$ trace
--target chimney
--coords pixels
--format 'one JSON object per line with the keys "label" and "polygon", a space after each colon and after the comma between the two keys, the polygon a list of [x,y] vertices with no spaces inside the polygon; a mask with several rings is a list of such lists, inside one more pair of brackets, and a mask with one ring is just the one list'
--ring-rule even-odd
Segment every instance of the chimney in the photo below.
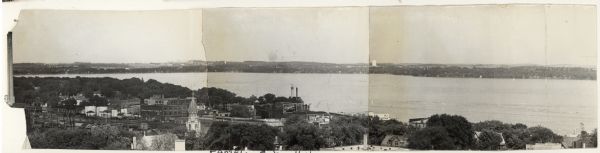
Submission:
{"label": "chimney", "polygon": [[296,87],[296,98],[298,98],[298,87]]}
{"label": "chimney", "polygon": [[289,88],[291,89],[290,94],[290,98],[294,97],[293,94],[294,89],[293,85]]}

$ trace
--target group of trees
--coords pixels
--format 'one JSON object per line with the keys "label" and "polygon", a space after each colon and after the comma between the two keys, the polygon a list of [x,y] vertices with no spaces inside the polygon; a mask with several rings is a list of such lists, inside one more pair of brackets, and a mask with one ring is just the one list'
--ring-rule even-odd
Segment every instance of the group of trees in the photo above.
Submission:
{"label": "group of trees", "polygon": [[405,136],[409,133],[410,129],[410,127],[406,124],[402,122],[398,121],[394,119],[386,120],[380,120],[380,118],[376,116],[372,117],[370,116],[365,118],[367,122],[366,126],[368,127],[369,137],[369,144],[376,145],[381,145],[382,141],[385,137],[387,135],[394,135]]}
{"label": "group of trees", "polygon": [[370,68],[368,73],[380,73],[402,75],[420,76],[429,77],[449,77],[472,78],[507,78],[530,79],[540,79],[544,78],[553,79],[565,79],[588,80],[596,80],[596,70],[592,68],[574,67],[555,67],[533,66],[480,66],[472,65],[468,66],[450,65],[423,64],[411,65],[380,64],[379,66]]}
{"label": "group of trees", "polygon": [[418,149],[448,150],[462,150],[469,149],[473,145],[475,141],[473,135],[474,135],[474,131],[470,122],[467,121],[464,117],[456,115],[451,115],[443,114],[439,115],[437,114],[430,117],[429,118],[426,124],[426,127],[415,132],[408,139],[409,144],[408,145],[409,148]]}
{"label": "group of trees", "polygon": [[562,136],[556,134],[551,130],[542,126],[528,127],[522,123],[513,124],[509,124],[494,120],[475,123],[471,123],[463,117],[457,115],[437,114],[429,117],[425,128],[417,130],[411,133],[408,139],[409,144],[408,148],[423,150],[465,150],[469,149],[480,150],[498,150],[503,139],[505,142],[506,149],[525,149],[526,144],[545,143],[549,142],[556,143],[562,142]]}
{"label": "group of trees", "polygon": [[14,83],[14,88],[15,102],[27,105],[37,102],[44,102],[53,107],[58,106],[59,102],[61,101],[60,96],[73,96],[78,94],[82,94],[93,102],[98,102],[105,101],[100,97],[94,97],[93,93],[98,91],[108,99],[112,98],[135,97],[142,99],[147,98],[153,95],[165,95],[165,97],[186,97],[190,95],[191,91],[190,89],[177,85],[166,83],[162,83],[152,79],[145,81],[138,78],[133,78],[120,80],[118,79],[105,77],[103,78],[93,78],[77,77],[73,78],[59,77],[46,77],[42,78],[38,77],[16,77],[13,79]]}
{"label": "group of trees", "polygon": [[[214,122],[210,127],[207,135],[202,138],[191,139],[196,141],[196,145],[192,142],[191,148],[187,148],[192,150],[199,149],[222,150],[227,150],[231,149],[235,146],[239,149],[244,149],[244,147],[248,147],[248,149],[255,150],[271,150],[275,149],[275,138],[278,133],[278,129],[264,124],[255,124],[243,123],[237,124],[226,122]],[[197,147],[199,148],[192,148]]]}
{"label": "group of trees", "polygon": [[164,73],[187,72],[206,72],[206,66],[197,64],[193,65],[168,65],[164,66],[158,65],[154,65],[146,67],[137,67],[126,64],[116,64],[94,63],[83,63],[61,64],[51,64],[29,63],[17,63],[13,65],[13,74],[63,74],[67,73],[80,74],[91,74],[114,73],[155,73],[159,72]]}
{"label": "group of trees", "polygon": [[163,73],[186,72],[242,72],[265,73],[368,73],[368,68],[367,64],[337,64],[327,63],[305,62],[267,62],[257,61],[235,62],[212,61],[210,62],[181,65],[148,65],[144,67],[137,67],[133,65],[125,64],[84,63],[58,64],[21,63],[13,64],[14,74],[62,74],[67,73],[82,74],[117,73],[154,73],[158,72]]}
{"label": "group of trees", "polygon": [[[330,122],[330,124],[320,125],[308,123],[305,116],[301,114],[294,114],[287,117],[283,127],[280,129],[260,124],[250,124],[223,122],[214,122],[207,133],[204,137],[186,137],[188,150],[215,149],[231,149],[235,146],[241,149],[245,147],[252,150],[270,150],[275,148],[275,137],[277,136],[279,144],[285,147],[284,150],[317,150],[323,148],[361,144],[364,132],[371,133],[379,144],[386,134],[404,134],[406,129],[406,125],[400,122],[394,120],[373,122],[374,118],[363,116],[336,116]],[[370,126],[376,129],[369,129]]]}
{"label": "group of trees", "polygon": [[101,125],[90,129],[61,129],[57,128],[43,129],[38,129],[27,134],[32,148],[47,149],[92,149],[115,150],[121,150],[130,149],[130,145],[134,136],[141,134],[132,132],[112,126],[106,125]]}

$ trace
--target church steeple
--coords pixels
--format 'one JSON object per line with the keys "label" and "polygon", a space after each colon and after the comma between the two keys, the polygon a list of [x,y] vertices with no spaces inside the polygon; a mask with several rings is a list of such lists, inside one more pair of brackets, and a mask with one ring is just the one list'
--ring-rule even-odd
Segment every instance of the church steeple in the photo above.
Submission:
{"label": "church steeple", "polygon": [[192,117],[196,117],[197,119],[197,114],[198,110],[196,102],[196,99],[194,95],[194,92],[192,92],[191,102],[190,103],[188,109],[189,116],[190,118]]}
{"label": "church steeple", "polygon": [[199,121],[197,104],[196,103],[196,99],[194,95],[194,92],[192,92],[192,95],[188,110],[188,119],[186,123],[187,130],[190,131],[195,131],[196,136],[200,136],[201,128],[201,122]]}

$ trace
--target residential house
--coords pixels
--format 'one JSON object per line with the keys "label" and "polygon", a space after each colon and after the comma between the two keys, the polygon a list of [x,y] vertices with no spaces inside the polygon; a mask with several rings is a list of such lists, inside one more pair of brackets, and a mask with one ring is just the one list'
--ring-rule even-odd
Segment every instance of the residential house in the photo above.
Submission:
{"label": "residential house", "polygon": [[381,146],[392,147],[405,147],[408,145],[407,138],[406,136],[396,135],[386,135],[382,141],[381,144]]}
{"label": "residential house", "polygon": [[97,110],[96,112],[96,106],[85,106],[84,111],[83,113],[87,115],[85,116],[96,116],[97,112],[96,114]]}

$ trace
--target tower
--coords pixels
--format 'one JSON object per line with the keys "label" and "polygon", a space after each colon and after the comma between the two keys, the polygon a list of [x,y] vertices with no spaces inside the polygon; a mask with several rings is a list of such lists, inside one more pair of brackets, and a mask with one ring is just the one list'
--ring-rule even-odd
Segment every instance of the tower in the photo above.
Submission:
{"label": "tower", "polygon": [[193,131],[195,131],[197,137],[198,135],[199,137],[201,130],[201,124],[199,120],[199,118],[197,114],[198,113],[198,109],[196,103],[196,99],[193,92],[192,93],[192,98],[188,108],[188,119],[186,123],[187,130],[188,132]]}

